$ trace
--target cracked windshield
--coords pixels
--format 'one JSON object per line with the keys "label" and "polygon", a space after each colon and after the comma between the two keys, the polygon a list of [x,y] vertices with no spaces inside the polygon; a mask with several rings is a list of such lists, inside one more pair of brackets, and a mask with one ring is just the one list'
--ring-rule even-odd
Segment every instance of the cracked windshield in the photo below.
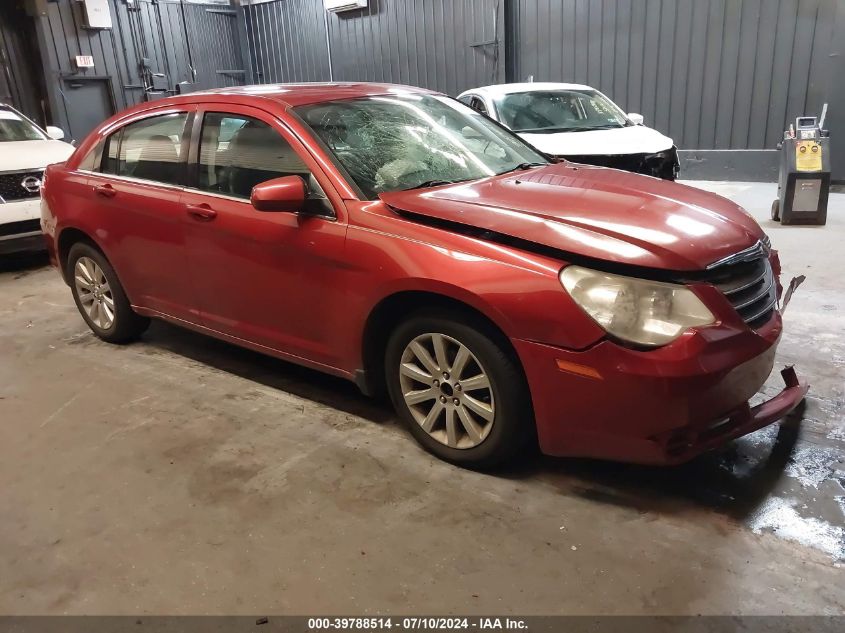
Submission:
{"label": "cracked windshield", "polygon": [[515,136],[463,104],[448,98],[432,95],[397,94],[384,97],[374,97],[323,103],[295,108],[297,113],[326,145],[368,199],[375,199],[380,193],[474,180],[536,165],[549,164],[547,159]]}
{"label": "cracked windshield", "polygon": [[496,105],[501,121],[516,132],[527,133],[545,133],[574,132],[625,127],[631,125],[624,113],[614,104],[600,93],[593,90],[551,90],[510,93],[503,95],[496,100]]}

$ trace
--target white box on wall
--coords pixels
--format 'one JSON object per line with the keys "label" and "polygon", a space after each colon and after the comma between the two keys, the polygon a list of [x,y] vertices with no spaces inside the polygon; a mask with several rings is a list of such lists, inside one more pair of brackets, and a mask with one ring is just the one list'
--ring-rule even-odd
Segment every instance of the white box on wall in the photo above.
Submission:
{"label": "white box on wall", "polygon": [[338,13],[339,12],[361,9],[366,8],[368,3],[367,0],[324,0],[324,6],[327,11]]}
{"label": "white box on wall", "polygon": [[83,10],[85,17],[85,26],[91,28],[105,29],[112,28],[112,17],[110,12],[108,0],[82,0]]}

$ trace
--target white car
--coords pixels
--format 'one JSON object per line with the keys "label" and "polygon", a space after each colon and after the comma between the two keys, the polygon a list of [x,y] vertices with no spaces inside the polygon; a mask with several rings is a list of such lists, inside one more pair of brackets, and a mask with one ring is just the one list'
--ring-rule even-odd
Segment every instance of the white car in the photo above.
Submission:
{"label": "white car", "polygon": [[627,114],[602,93],[586,85],[559,83],[511,83],[476,88],[461,93],[457,99],[509,128],[545,154],[577,162],[616,168],[674,181],[679,169],[677,150],[671,138],[643,125],[643,117],[639,114]]}
{"label": "white car", "polygon": [[27,250],[41,250],[45,248],[40,226],[40,189],[44,170],[48,164],[62,162],[68,158],[74,150],[73,146],[60,140],[65,135],[60,128],[50,126],[44,130],[12,107],[0,103],[0,255]]}

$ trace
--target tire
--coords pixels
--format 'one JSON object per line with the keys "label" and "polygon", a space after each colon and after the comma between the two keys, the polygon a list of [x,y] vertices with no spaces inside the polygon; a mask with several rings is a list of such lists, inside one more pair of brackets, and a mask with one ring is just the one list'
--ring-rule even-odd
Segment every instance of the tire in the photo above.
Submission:
{"label": "tire", "polygon": [[133,310],[114,270],[103,254],[91,245],[83,242],[78,242],[71,247],[68,257],[66,270],[74,300],[83,318],[94,333],[104,341],[117,344],[125,343],[138,338],[149,327],[149,319],[136,314]]}
{"label": "tire", "polygon": [[780,215],[779,200],[777,199],[773,201],[771,208],[771,218],[773,221],[780,222]]}
{"label": "tire", "polygon": [[[389,337],[385,355],[385,374],[388,391],[396,411],[419,443],[430,452],[444,460],[467,468],[486,469],[513,460],[528,449],[534,433],[534,422],[528,388],[521,368],[502,343],[498,342],[501,337],[486,323],[457,312],[431,312],[414,315],[400,324]],[[442,344],[440,355],[434,346]]]}

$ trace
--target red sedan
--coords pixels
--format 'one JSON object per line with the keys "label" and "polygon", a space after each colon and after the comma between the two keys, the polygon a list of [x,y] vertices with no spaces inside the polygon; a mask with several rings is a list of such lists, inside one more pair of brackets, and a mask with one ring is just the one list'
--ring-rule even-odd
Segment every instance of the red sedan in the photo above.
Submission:
{"label": "red sedan", "polygon": [[652,463],[676,463],[780,419],[803,399],[807,387],[787,368],[783,392],[753,409],[747,404],[771,372],[782,323],[778,308],[778,259],[763,231],[747,213],[730,201],[686,186],[606,168],[554,162],[499,125],[449,97],[416,88],[371,84],[305,84],[224,89],[146,103],[113,117],[92,133],[66,163],[49,167],[43,189],[42,224],[50,252],[88,326],[103,340],[120,344],[140,336],[153,317],[355,381],[367,395],[386,390],[417,441],[443,459],[477,468],[499,463],[538,441],[544,453]]}

